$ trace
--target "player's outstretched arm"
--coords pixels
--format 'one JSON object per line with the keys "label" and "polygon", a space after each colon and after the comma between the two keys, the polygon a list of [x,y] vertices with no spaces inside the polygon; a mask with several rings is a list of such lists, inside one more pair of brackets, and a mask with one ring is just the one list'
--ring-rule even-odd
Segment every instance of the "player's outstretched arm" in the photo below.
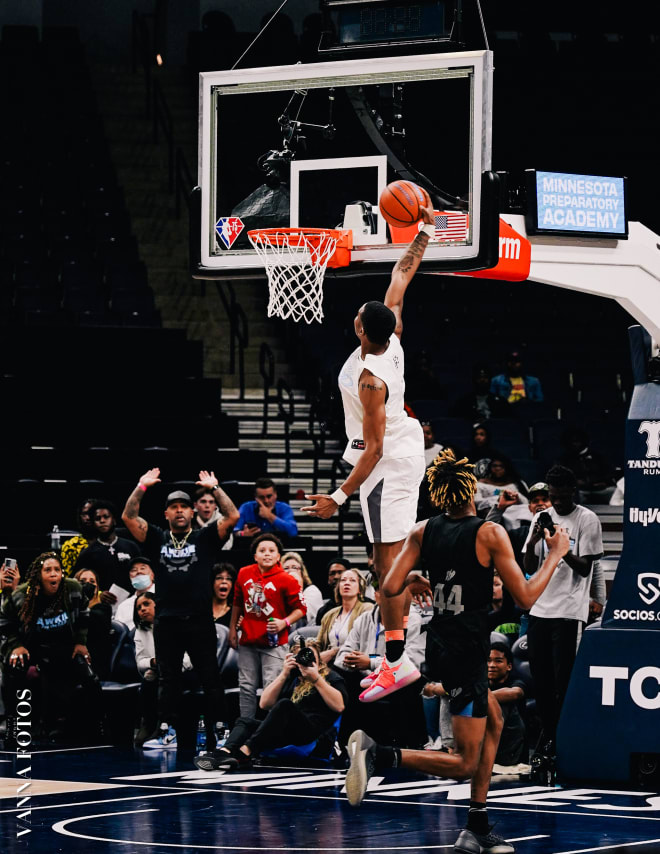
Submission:
{"label": "player's outstretched arm", "polygon": [[407,587],[413,595],[425,595],[431,592],[428,580],[419,573],[413,571],[418,564],[421,554],[421,548],[423,536],[427,521],[425,520],[416,524],[409,533],[400,552],[395,559],[382,584],[381,590],[384,595],[389,598],[399,595]]}
{"label": "player's outstretched arm", "polygon": [[305,498],[316,501],[314,505],[301,509],[310,515],[325,518],[331,517],[339,507],[368,477],[382,456],[386,422],[386,411],[387,385],[365,368],[360,377],[359,384],[359,396],[363,409],[363,437],[365,445],[359,460],[346,480],[332,496],[324,495],[309,495]]}
{"label": "player's outstretched arm", "polygon": [[547,531],[545,537],[548,548],[548,554],[539,570],[528,581],[515,560],[510,540],[504,528],[494,523],[486,523],[480,529],[477,536],[477,558],[483,563],[491,559],[501,577],[505,588],[510,592],[518,606],[526,610],[532,607],[547,586],[557,565],[569,549],[570,543],[566,529],[557,527],[554,535],[550,537]]}
{"label": "player's outstretched arm", "polygon": [[[420,231],[413,240],[395,265],[389,286],[385,295],[384,304],[394,312],[396,319],[395,334],[400,338],[402,333],[402,312],[404,295],[409,284],[417,270],[429,241],[429,236],[424,231]],[[433,225],[434,221],[432,208],[421,208],[424,224]]]}
{"label": "player's outstretched arm", "polygon": [[141,501],[147,489],[161,482],[159,477],[160,473],[160,468],[152,468],[141,476],[136,487],[127,500],[122,516],[122,520],[136,541],[141,543],[145,542],[148,529],[148,523],[142,518],[139,515]]}

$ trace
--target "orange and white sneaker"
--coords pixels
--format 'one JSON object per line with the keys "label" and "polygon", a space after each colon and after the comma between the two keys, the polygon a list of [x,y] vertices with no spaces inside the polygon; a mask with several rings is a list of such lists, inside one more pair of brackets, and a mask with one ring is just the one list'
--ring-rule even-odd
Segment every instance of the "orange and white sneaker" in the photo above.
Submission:
{"label": "orange and white sneaker", "polygon": [[359,698],[360,702],[374,702],[414,682],[420,678],[421,674],[405,653],[397,663],[392,664],[383,659],[380,671],[369,687],[360,694]]}
{"label": "orange and white sneaker", "polygon": [[382,666],[382,662],[386,659],[382,658],[381,662],[377,668],[373,671],[366,675],[360,682],[360,687],[365,688],[371,686],[373,682],[378,676]]}

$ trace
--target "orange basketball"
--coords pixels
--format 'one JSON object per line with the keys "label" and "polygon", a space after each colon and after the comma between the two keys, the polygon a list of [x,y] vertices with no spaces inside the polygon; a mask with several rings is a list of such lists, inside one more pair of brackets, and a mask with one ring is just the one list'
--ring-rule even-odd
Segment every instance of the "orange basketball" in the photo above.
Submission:
{"label": "orange basketball", "polygon": [[380,211],[385,220],[391,225],[397,227],[405,227],[417,222],[422,218],[421,207],[431,207],[431,201],[427,192],[416,184],[405,180],[399,180],[389,184],[383,191],[380,197],[379,204]]}

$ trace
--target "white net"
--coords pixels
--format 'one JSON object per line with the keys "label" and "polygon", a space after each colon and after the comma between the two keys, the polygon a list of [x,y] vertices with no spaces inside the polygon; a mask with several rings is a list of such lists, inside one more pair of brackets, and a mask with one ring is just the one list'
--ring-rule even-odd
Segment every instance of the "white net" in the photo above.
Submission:
{"label": "white net", "polygon": [[249,233],[249,238],[265,267],[269,285],[268,317],[292,318],[296,322],[303,320],[310,325],[313,321],[322,322],[323,281],[327,265],[337,246],[338,236],[330,232],[313,232],[297,231],[293,232],[270,230]]}

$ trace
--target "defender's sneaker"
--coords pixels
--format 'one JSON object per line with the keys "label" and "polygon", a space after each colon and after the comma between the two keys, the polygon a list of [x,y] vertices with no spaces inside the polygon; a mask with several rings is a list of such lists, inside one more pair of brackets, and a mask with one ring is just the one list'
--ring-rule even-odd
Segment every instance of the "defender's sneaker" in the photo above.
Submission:
{"label": "defender's sneaker", "polygon": [[369,686],[359,696],[360,702],[373,702],[382,698],[418,680],[422,675],[405,653],[396,664],[390,664],[384,659],[380,670]]}
{"label": "defender's sneaker", "polygon": [[347,750],[350,761],[350,766],[346,774],[345,781],[347,799],[352,806],[359,806],[364,797],[370,777],[374,774],[375,765],[376,743],[362,730],[354,731],[348,741]]}
{"label": "defender's sneaker", "polygon": [[455,854],[515,854],[515,848],[502,837],[491,832],[484,834],[477,834],[465,828],[461,832],[455,844],[454,849]]}

